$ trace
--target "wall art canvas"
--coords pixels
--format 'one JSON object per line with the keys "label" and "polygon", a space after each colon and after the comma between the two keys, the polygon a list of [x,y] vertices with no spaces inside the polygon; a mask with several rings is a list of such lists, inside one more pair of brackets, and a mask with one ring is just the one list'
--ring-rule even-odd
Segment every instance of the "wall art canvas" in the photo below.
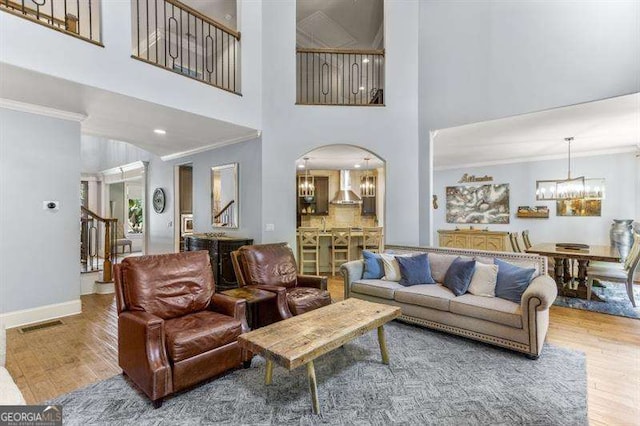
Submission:
{"label": "wall art canvas", "polygon": [[556,201],[556,212],[557,216],[572,216],[576,217],[597,216],[601,216],[602,204],[602,200],[598,199],[577,199],[573,200],[560,200]]}
{"label": "wall art canvas", "polygon": [[488,184],[477,186],[454,186],[446,187],[446,217],[447,223],[475,224],[508,224],[510,219],[509,200],[509,184]]}

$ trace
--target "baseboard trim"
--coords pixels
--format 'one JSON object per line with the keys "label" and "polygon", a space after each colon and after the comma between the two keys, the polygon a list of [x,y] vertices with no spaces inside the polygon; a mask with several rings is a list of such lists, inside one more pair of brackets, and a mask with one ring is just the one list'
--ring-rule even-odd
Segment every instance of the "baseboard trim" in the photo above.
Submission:
{"label": "baseboard trim", "polygon": [[71,301],[15,311],[0,314],[0,324],[8,328],[13,328],[24,325],[36,323],[67,316],[79,314],[83,311],[80,298]]}

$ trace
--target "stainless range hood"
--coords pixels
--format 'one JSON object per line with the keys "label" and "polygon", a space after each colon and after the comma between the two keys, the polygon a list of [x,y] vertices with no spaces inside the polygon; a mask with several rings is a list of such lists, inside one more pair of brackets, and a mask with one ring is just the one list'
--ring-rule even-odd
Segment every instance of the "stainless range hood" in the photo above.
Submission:
{"label": "stainless range hood", "polygon": [[362,199],[351,190],[351,170],[340,170],[340,187],[331,203],[341,205],[347,205],[362,204]]}

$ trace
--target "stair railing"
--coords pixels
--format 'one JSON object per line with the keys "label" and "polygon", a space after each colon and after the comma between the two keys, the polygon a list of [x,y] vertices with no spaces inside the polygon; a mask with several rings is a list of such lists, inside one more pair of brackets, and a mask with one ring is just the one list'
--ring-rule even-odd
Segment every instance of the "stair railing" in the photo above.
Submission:
{"label": "stair railing", "polygon": [[103,278],[98,282],[105,283],[113,282],[113,264],[115,259],[117,218],[105,218],[86,208],[81,205],[81,264],[85,272],[99,271],[98,255],[99,233],[98,225],[102,222],[104,231],[103,238],[104,245]]}

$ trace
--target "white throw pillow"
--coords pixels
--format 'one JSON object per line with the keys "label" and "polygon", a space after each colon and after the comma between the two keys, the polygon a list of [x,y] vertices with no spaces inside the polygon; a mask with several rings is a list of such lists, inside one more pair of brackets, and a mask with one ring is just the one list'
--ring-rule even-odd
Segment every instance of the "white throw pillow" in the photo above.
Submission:
{"label": "white throw pillow", "polygon": [[495,297],[495,290],[498,272],[498,265],[481,263],[482,262],[476,262],[475,271],[468,289],[468,292],[476,296]]}
{"label": "white throw pillow", "polygon": [[401,278],[401,274],[399,264],[396,259],[396,255],[386,254],[381,254],[385,275],[382,279],[388,281],[399,282]]}

